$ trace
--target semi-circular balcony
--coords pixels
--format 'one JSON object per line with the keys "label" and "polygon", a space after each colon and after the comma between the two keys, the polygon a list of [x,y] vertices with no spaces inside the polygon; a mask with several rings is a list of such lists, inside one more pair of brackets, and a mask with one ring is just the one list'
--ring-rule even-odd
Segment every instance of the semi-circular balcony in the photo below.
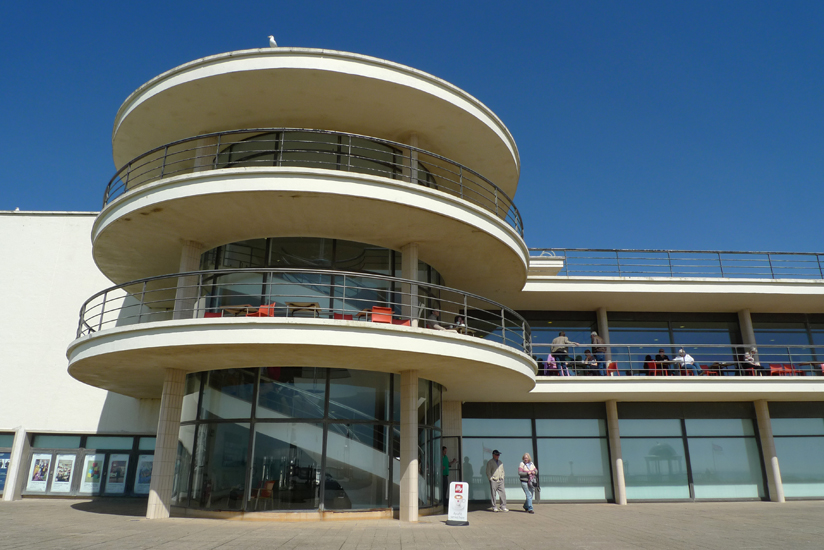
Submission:
{"label": "semi-circular balcony", "polygon": [[102,271],[116,283],[178,270],[182,241],[196,241],[207,249],[227,243],[266,236],[332,237],[364,242],[397,250],[412,242],[418,243],[420,258],[440,271],[450,285],[490,296],[502,289],[520,289],[526,278],[528,259],[520,214],[510,197],[494,183],[470,168],[417,147],[365,136],[321,130],[268,128],[248,129],[197,136],[154,149],[125,164],[106,186],[103,209],[93,229],[94,259]]}
{"label": "semi-circular balcony", "polygon": [[191,372],[241,367],[305,366],[367,370],[398,373],[408,369],[447,387],[451,400],[493,400],[526,395],[534,386],[536,365],[531,356],[530,326],[514,311],[479,296],[441,286],[385,276],[326,270],[284,269],[193,271],[135,281],[105,289],[88,300],[81,309],[77,338],[68,348],[69,373],[81,382],[138,398],[159,398],[167,367]]}
{"label": "semi-circular balcony", "polygon": [[512,136],[500,119],[479,100],[448,82],[419,70],[379,58],[332,50],[281,47],[235,51],[202,58],[172,69],[150,80],[127,98],[116,115],[112,140],[115,165],[119,168],[131,158],[163,144],[200,134],[247,127],[311,127],[332,129],[406,142],[414,135],[419,146],[472,167],[495,182],[511,196],[516,192],[520,166],[518,151]]}

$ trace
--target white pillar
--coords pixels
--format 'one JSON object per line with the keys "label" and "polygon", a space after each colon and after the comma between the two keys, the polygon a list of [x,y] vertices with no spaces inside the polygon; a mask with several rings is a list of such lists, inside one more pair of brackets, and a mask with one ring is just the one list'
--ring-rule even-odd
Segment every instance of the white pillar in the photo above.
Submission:
{"label": "white pillar", "polygon": [[418,371],[402,371],[401,375],[400,390],[401,408],[400,445],[400,521],[405,522],[418,522],[418,479],[419,475],[418,446]]}
{"label": "white pillar", "polygon": [[[752,323],[750,311],[749,309],[745,309],[738,312],[739,325],[743,342],[746,346],[747,351],[748,349],[756,345],[756,340]],[[758,353],[754,354],[754,359],[758,362]]]}
{"label": "white pillar", "polygon": [[625,478],[622,458],[617,403],[614,399],[606,402],[607,421],[610,453],[612,463],[613,477],[613,486],[615,503],[621,505],[627,505]]}
{"label": "white pillar", "polygon": [[11,501],[20,499],[28,468],[28,464],[23,464],[24,458],[28,458],[31,449],[27,433],[24,428],[20,427],[15,430],[15,434],[12,447],[3,496],[3,501]]}
{"label": "white pillar", "polygon": [[[198,280],[198,276],[188,276],[184,277],[178,277],[173,316],[174,319],[189,319],[195,316],[195,307],[199,296],[199,290],[197,286]],[[202,244],[194,241],[184,241],[181,253],[179,268],[179,273],[199,270],[200,266],[200,258],[203,246]]]}
{"label": "white pillar", "polygon": [[160,407],[154,458],[146,518],[151,519],[164,519],[169,518],[177,452],[181,413],[185,387],[185,372],[177,369],[166,369]]}
{"label": "white pillar", "polygon": [[[607,312],[606,308],[602,307],[596,310],[597,319],[598,333],[604,340],[606,344],[610,344],[609,329],[608,325]],[[607,362],[611,362],[611,347],[606,347],[606,358]]]}
{"label": "white pillar", "polygon": [[[411,319],[411,326],[418,327],[418,319],[420,314],[418,308],[418,286],[411,284],[402,284],[402,290],[403,294],[402,301],[403,306],[402,315],[407,318]],[[417,243],[410,243],[401,248],[402,258],[402,278],[418,281],[418,247]]]}
{"label": "white pillar", "polygon": [[768,404],[766,400],[756,400],[755,407],[765,469],[766,470],[770,500],[774,502],[785,502],[784,494],[778,459],[776,452],[769,413]]}

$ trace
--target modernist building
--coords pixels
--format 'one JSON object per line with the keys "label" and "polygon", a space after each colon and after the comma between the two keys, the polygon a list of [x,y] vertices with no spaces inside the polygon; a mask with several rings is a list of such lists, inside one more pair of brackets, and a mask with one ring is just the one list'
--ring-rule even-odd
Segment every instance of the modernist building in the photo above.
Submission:
{"label": "modernist building", "polygon": [[[0,457],[8,460],[3,499],[55,495],[148,495],[148,517],[296,513],[316,518],[345,512],[415,521],[419,514],[441,510],[440,446],[461,459],[450,478],[467,480],[474,501],[489,498],[484,466],[493,447],[503,451],[508,497],[522,497],[516,469],[522,453],[531,452],[541,473],[543,501],[596,501],[824,498],[824,350],[824,277],[819,254],[528,249],[515,202],[520,162],[515,142],[503,123],[477,99],[437,77],[395,63],[355,54],[298,48],[266,48],[212,56],[175,68],[144,84],[126,100],[114,120],[113,149],[116,173],[106,187],[100,213],[1,213],[0,234],[15,266],[3,300],[21,314],[4,320],[3,373],[9,398],[0,405]],[[570,338],[565,360],[553,366],[543,361],[561,330]],[[593,330],[605,339],[602,363],[592,367],[585,358]],[[681,349],[695,359],[701,376],[674,361]]]}

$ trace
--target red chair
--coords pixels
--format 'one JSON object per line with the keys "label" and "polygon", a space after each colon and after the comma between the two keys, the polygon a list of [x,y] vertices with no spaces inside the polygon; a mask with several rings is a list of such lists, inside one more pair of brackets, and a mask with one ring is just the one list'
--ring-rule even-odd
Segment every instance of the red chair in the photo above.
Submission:
{"label": "red chair", "polygon": [[333,319],[338,320],[353,320],[353,315],[351,314],[346,314],[334,313],[333,315]]}
{"label": "red chair", "polygon": [[618,376],[619,374],[617,364],[617,362],[612,362],[608,364],[607,369],[607,375],[610,376]]}
{"label": "red chair", "polygon": [[373,306],[372,309],[371,322],[381,323],[392,324],[393,316],[393,312],[392,308],[376,306]]}
{"label": "red chair", "polygon": [[795,367],[791,364],[783,364],[785,375],[792,376],[802,376],[804,375],[803,371],[793,368]]}
{"label": "red chair", "polygon": [[786,374],[784,367],[782,364],[769,364],[770,370],[770,375],[773,376],[782,376]]}
{"label": "red chair", "polygon": [[268,305],[260,306],[257,311],[248,313],[245,315],[248,317],[271,317],[275,315],[276,301]]}
{"label": "red chair", "polygon": [[659,376],[657,366],[658,365],[654,362],[645,362],[644,364],[646,371],[647,375],[654,376]]}
{"label": "red chair", "polygon": [[720,375],[719,371],[706,366],[699,365],[696,363],[702,370],[705,374],[705,375],[712,376],[718,376]]}
{"label": "red chair", "polygon": [[218,318],[223,317],[223,313],[221,312],[204,312],[204,318]]}
{"label": "red chair", "polygon": [[407,326],[411,326],[411,321],[409,320],[393,319],[392,322],[393,325]]}

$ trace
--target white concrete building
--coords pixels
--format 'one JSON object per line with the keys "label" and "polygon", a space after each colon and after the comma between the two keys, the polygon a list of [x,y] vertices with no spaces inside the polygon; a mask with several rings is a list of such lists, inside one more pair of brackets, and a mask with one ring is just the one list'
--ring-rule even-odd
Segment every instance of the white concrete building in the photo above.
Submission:
{"label": "white concrete building", "polygon": [[[168,71],[142,86],[127,99],[116,116],[112,144],[117,173],[105,189],[103,210],[93,213],[0,213],[0,239],[11,260],[2,299],[20,314],[3,320],[2,366],[6,399],[0,401],[0,460],[6,460],[3,499],[50,495],[148,495],[148,517],[183,515],[325,517],[332,513],[413,520],[442,506],[441,446],[458,462],[448,477],[469,482],[472,500],[490,499],[484,467],[492,449],[503,450],[508,498],[524,500],[516,469],[524,451],[536,458],[544,501],[597,501],[824,498],[824,372],[824,276],[820,254],[528,249],[515,203],[520,161],[514,140],[502,122],[478,100],[448,83],[411,68],[358,54],[298,48],[268,48],[210,56]],[[564,331],[570,342],[551,344]]]}

